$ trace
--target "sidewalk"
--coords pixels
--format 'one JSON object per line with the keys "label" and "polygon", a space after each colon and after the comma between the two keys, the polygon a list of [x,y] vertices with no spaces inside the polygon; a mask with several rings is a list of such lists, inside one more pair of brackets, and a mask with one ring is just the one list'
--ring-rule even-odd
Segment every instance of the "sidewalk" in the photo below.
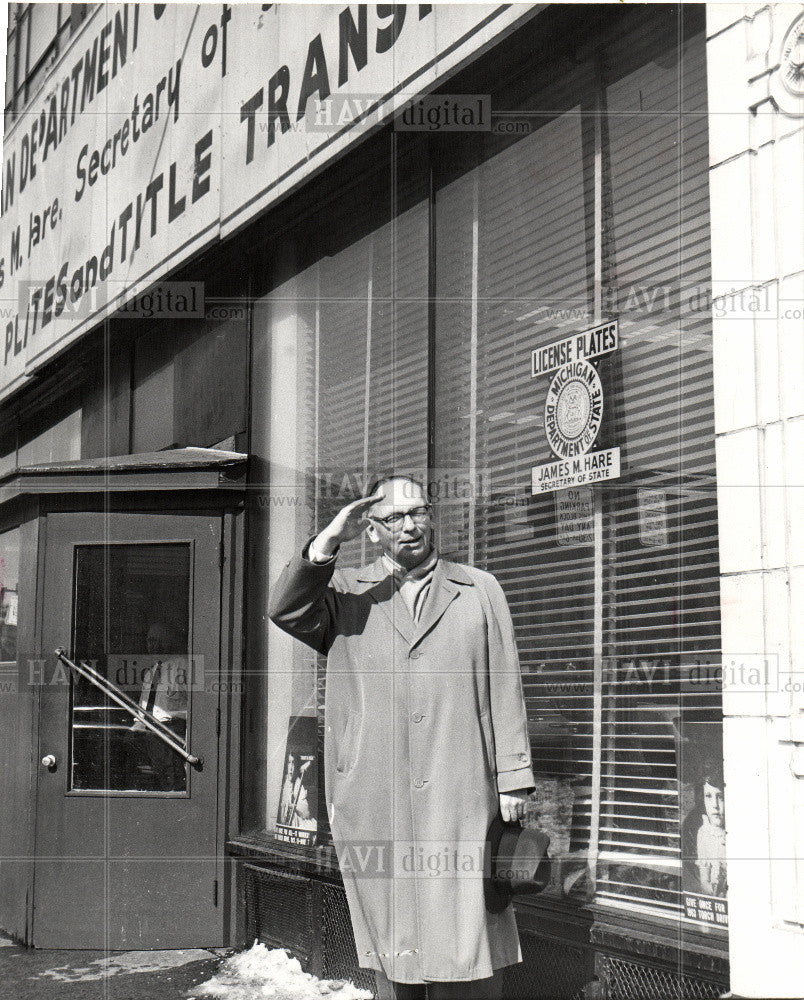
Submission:
{"label": "sidewalk", "polygon": [[171,951],[116,952],[35,950],[21,947],[0,934],[0,996],[5,1000],[186,1000],[193,996],[193,988],[211,977],[230,950],[211,951],[202,949]]}

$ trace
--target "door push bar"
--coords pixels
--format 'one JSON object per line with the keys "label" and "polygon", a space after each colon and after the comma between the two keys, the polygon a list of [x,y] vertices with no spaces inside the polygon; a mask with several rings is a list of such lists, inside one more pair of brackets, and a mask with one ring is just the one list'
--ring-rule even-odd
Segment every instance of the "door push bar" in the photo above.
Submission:
{"label": "door push bar", "polygon": [[203,766],[203,758],[192,754],[179,743],[175,734],[149,711],[141,707],[123,691],[92,667],[85,663],[77,664],[69,660],[61,648],[57,648],[54,653],[59,660],[98,688],[109,698],[126,711],[136,720],[140,722],[150,731],[164,742],[189,764],[199,769]]}

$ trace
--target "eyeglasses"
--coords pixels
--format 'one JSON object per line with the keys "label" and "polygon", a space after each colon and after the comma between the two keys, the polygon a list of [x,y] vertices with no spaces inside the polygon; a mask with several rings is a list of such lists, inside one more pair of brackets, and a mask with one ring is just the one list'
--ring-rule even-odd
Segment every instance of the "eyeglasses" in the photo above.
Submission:
{"label": "eyeglasses", "polygon": [[422,523],[427,521],[430,516],[430,507],[420,507],[414,509],[402,512],[395,512],[384,517],[372,517],[371,520],[380,523],[388,529],[395,529],[402,526],[406,517],[410,517],[415,523]]}

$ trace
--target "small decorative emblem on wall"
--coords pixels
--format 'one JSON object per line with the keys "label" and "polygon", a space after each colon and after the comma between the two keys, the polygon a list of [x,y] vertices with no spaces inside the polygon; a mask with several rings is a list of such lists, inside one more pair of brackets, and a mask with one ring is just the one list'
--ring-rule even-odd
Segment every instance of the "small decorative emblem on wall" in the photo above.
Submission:
{"label": "small decorative emblem on wall", "polygon": [[804,116],[804,13],[801,13],[792,23],[783,37],[779,52],[778,70],[772,84],[772,95],[777,108],[788,116]]}
{"label": "small decorative emblem on wall", "polygon": [[796,19],[783,40],[780,70],[783,84],[790,93],[797,97],[804,97],[804,13]]}

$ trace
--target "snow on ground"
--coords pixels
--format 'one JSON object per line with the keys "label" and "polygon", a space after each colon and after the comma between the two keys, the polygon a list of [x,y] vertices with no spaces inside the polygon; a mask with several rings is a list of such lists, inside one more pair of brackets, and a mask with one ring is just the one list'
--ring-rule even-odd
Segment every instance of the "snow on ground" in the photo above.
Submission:
{"label": "snow on ground", "polygon": [[[196,949],[165,951],[134,951],[116,954],[94,960],[85,965],[70,963],[42,971],[34,978],[47,978],[66,983],[106,980],[115,976],[133,973],[156,973],[172,968],[178,968],[197,961],[214,959],[214,954],[207,950]],[[64,952],[58,953],[63,958]]]}
{"label": "snow on ground", "polygon": [[188,1000],[199,1000],[205,996],[222,1000],[323,1000],[371,1000],[373,994],[342,980],[321,980],[302,971],[299,961],[280,949],[269,950],[262,942],[255,942],[251,949],[233,956],[226,960],[213,978],[194,988]]}

